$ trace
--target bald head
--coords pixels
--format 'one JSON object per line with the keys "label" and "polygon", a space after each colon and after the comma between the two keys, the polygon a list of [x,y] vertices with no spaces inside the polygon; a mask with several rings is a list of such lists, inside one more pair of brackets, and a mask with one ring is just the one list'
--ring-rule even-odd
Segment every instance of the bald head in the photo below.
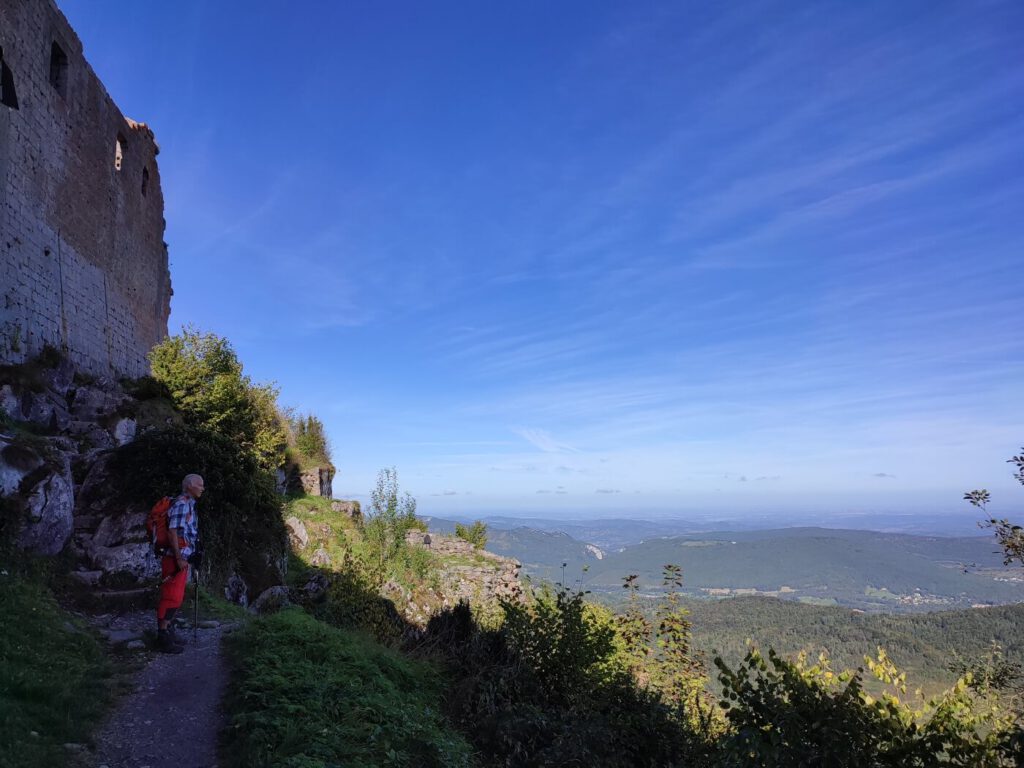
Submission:
{"label": "bald head", "polygon": [[204,490],[204,480],[199,474],[187,474],[182,482],[182,491],[193,498],[198,499],[202,494]]}

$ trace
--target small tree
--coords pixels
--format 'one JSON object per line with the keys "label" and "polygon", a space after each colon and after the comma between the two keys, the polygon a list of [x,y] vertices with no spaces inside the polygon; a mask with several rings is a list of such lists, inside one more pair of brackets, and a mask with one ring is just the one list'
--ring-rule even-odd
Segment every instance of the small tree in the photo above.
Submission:
{"label": "small tree", "polygon": [[616,616],[616,629],[623,642],[629,670],[639,681],[646,683],[649,675],[643,670],[649,654],[653,628],[641,609],[638,594],[639,587],[637,574],[630,574],[623,578],[623,588],[629,592],[628,604],[625,612]]}
{"label": "small tree", "polygon": [[311,414],[303,415],[294,415],[288,414],[288,421],[295,447],[303,459],[323,464],[331,464],[331,453],[325,429],[322,421],[316,416]]}
{"label": "small tree", "polygon": [[405,537],[407,532],[419,526],[415,515],[416,501],[408,492],[400,495],[396,468],[392,467],[380,470],[375,488],[371,493],[371,501],[364,530],[364,537],[369,549],[370,558],[375,566],[378,581],[383,581],[387,568],[387,562],[396,557],[405,545]]}
{"label": "small tree", "polygon": [[487,525],[481,521],[477,520],[470,527],[456,522],[455,531],[457,537],[470,543],[477,549],[481,549],[486,545],[487,539]]}
{"label": "small tree", "polygon": [[286,434],[277,410],[277,389],[271,384],[255,384],[243,373],[243,367],[228,340],[211,333],[201,333],[189,325],[179,335],[169,336],[149,352],[153,378],[167,387],[174,403],[189,425],[204,428],[223,435],[254,455],[264,468],[274,470],[282,465],[286,443]]}
{"label": "small tree", "polygon": [[[1004,564],[1008,565],[1014,562],[1024,565],[1024,529],[1019,525],[1014,524],[1005,519],[989,518],[979,523],[979,526],[994,529],[997,540],[1004,553]],[[964,499],[987,514],[987,505],[992,498],[987,488],[965,492]],[[1024,447],[1020,455],[1011,457],[1007,462],[1015,465],[1017,469],[1013,476],[1024,485]]]}
{"label": "small tree", "polygon": [[682,570],[678,565],[668,564],[663,567],[663,586],[667,592],[657,610],[657,628],[656,632],[658,651],[655,667],[655,675],[659,688],[668,701],[691,710],[696,710],[707,680],[700,657],[692,647],[692,626],[689,618],[689,611],[681,603],[679,593],[682,586]]}

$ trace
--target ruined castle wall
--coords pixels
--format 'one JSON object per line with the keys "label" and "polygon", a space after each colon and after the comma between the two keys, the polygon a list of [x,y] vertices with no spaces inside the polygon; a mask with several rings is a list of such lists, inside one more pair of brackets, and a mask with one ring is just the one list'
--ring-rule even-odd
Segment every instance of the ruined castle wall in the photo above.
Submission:
{"label": "ruined castle wall", "polygon": [[164,232],[163,201],[156,158],[158,148],[150,129],[123,116],[83,56],[82,44],[52,0],[0,0],[0,297],[0,362],[20,362],[49,344],[65,350],[78,367],[95,374],[139,376],[148,371],[146,352],[166,335],[171,288]]}

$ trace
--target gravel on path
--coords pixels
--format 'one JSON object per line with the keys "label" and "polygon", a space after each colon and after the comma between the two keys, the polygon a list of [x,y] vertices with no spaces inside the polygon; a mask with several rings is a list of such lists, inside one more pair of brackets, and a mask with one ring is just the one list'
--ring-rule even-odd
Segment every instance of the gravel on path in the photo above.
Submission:
{"label": "gravel on path", "polygon": [[155,653],[152,661],[139,673],[135,690],[120,701],[108,720],[94,736],[93,765],[100,768],[216,768],[218,736],[224,720],[220,705],[227,679],[227,670],[220,651],[222,637],[230,626],[198,629],[198,645],[193,641],[193,630],[179,631],[179,636],[188,641],[183,654]]}

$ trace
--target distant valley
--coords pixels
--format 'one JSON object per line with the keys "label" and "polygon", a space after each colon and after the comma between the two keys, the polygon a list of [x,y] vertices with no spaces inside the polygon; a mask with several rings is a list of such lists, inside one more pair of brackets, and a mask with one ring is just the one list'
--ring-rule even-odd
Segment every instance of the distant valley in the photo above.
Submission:
{"label": "distant valley", "polygon": [[[1021,568],[1004,567],[992,536],[979,535],[950,537],[812,527],[698,532],[673,535],[657,535],[682,521],[562,521],[567,530],[542,530],[514,519],[491,519],[487,549],[522,561],[524,574],[534,579],[579,585],[614,603],[621,597],[623,576],[637,573],[642,590],[652,595],[658,592],[663,564],[674,563],[683,567],[684,591],[692,597],[709,599],[742,596],[768,596],[815,605],[835,605],[867,611],[914,612],[1024,602],[1024,573]],[[450,531],[455,523],[435,518],[429,522],[435,530]]]}

